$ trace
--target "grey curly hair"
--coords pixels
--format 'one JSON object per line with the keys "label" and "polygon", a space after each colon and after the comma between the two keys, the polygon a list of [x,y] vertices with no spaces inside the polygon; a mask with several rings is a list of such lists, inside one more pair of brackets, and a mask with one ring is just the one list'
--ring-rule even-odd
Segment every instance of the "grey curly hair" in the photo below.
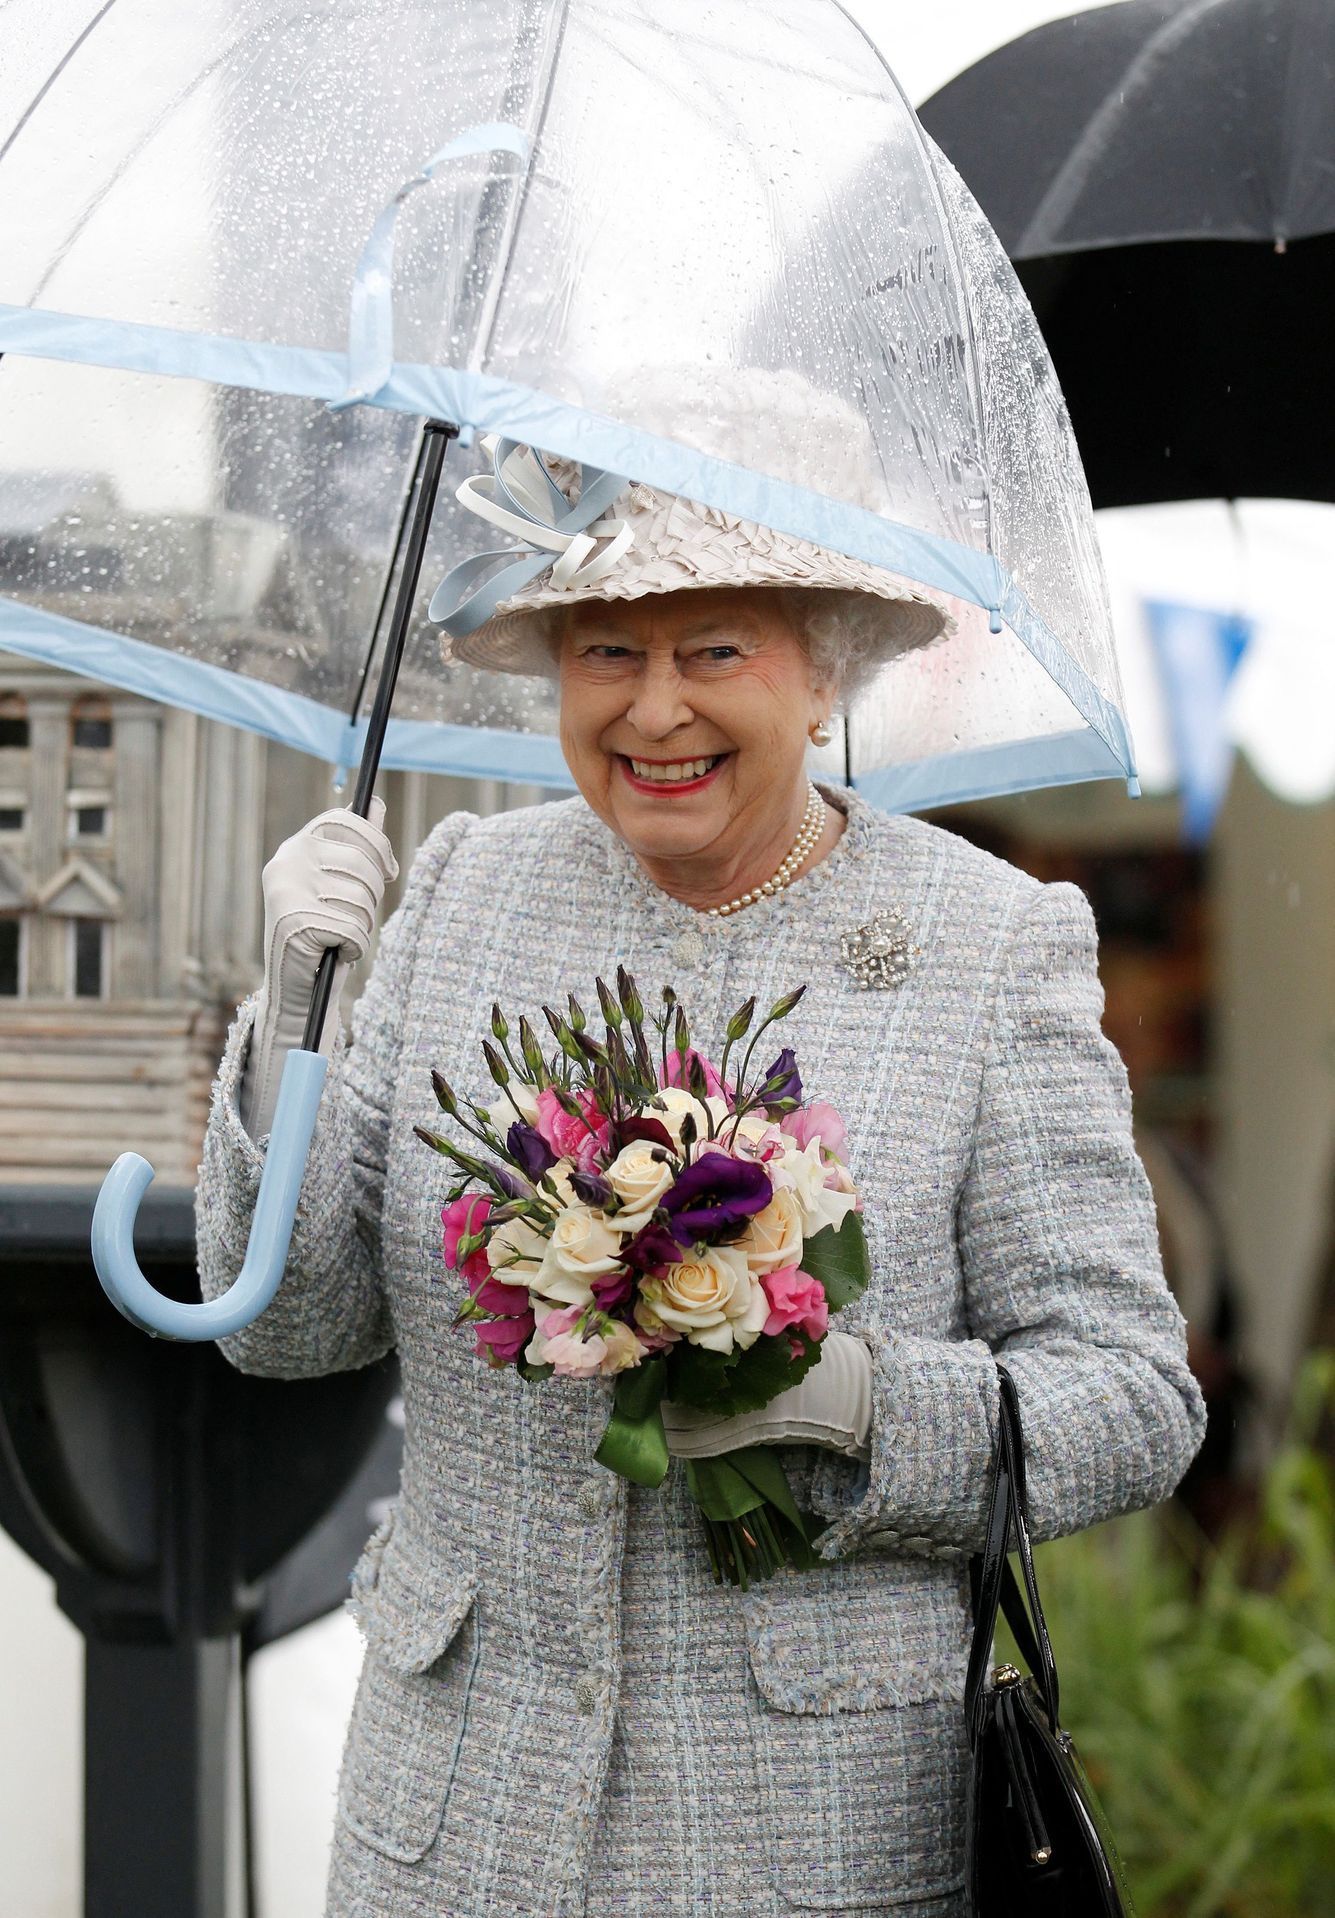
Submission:
{"label": "grey curly hair", "polygon": [[894,603],[872,594],[823,588],[787,587],[780,589],[820,681],[836,687],[836,704],[845,711],[888,660],[905,650],[895,631]]}

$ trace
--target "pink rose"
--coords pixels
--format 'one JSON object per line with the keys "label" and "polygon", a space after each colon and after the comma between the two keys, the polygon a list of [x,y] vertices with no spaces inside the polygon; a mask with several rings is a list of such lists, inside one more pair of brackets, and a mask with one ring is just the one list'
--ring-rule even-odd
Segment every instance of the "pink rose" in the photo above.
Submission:
{"label": "pink rose", "polygon": [[584,1131],[573,1153],[575,1169],[585,1174],[602,1170],[602,1162],[609,1140],[609,1126],[604,1120],[594,1132]]}
{"label": "pink rose", "polygon": [[[693,1048],[688,1048],[685,1057],[685,1064],[688,1070],[691,1062],[698,1062],[705,1072],[706,1096],[728,1096],[725,1088],[713,1063]],[[668,1049],[666,1069],[660,1068],[660,1085],[689,1088],[687,1073],[683,1071],[683,1058],[678,1052]]]}
{"label": "pink rose", "polygon": [[495,1319],[476,1324],[476,1354],[495,1367],[516,1363],[534,1333],[535,1313],[526,1308],[520,1315]]}
{"label": "pink rose", "polygon": [[822,1282],[796,1267],[788,1266],[764,1275],[760,1281],[772,1309],[763,1329],[767,1337],[793,1326],[799,1326],[809,1339],[821,1339],[828,1328],[829,1309]]}
{"label": "pink rose", "polygon": [[795,1141],[803,1152],[812,1138],[819,1138],[824,1150],[839,1159],[843,1159],[846,1143],[846,1128],[836,1109],[824,1101],[815,1101],[783,1116],[780,1122],[781,1130]]}
{"label": "pink rose", "polygon": [[485,1230],[492,1208],[491,1197],[466,1193],[442,1209],[444,1265],[451,1271],[461,1270],[471,1287],[474,1280],[487,1278],[489,1270],[485,1247],[476,1249],[460,1269],[458,1259],[458,1248],[461,1237]]}
{"label": "pink rose", "polygon": [[573,1157],[581,1169],[590,1169],[594,1154],[607,1145],[609,1123],[598,1106],[595,1095],[586,1089],[575,1098],[583,1117],[574,1117],[563,1110],[553,1088],[548,1086],[538,1094],[536,1128],[541,1136],[558,1157]]}

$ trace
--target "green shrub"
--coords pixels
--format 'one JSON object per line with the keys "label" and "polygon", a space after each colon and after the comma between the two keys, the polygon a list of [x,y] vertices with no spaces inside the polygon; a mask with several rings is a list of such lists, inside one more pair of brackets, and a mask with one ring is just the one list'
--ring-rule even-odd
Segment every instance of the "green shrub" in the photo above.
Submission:
{"label": "green shrub", "polygon": [[[1130,1874],[1140,1918],[1327,1918],[1335,1914],[1335,1470],[1313,1444],[1323,1409],[1335,1404],[1335,1349],[1311,1353],[1298,1380],[1290,1438],[1276,1457],[1261,1490],[1259,1516],[1212,1545],[1177,1504],[1131,1515],[1036,1550],[1038,1576],[1062,1683],[1061,1712],[1107,1811]],[[1016,1657],[1005,1627],[998,1630],[998,1655]]]}

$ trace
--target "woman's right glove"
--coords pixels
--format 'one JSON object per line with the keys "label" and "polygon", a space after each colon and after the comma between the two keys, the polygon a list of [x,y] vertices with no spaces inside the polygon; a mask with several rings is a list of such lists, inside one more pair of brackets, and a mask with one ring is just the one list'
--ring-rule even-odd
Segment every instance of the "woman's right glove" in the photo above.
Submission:
{"label": "woman's right glove", "polygon": [[349,970],[369,949],[386,884],[398,876],[398,866],[383,828],[385,802],[375,796],[367,820],[342,807],[318,815],[280,845],[262,872],[265,927],[264,980],[257,999],[256,1018],[239,1095],[241,1121],[253,1140],[263,1137],[271,1128],[285,1057],[302,1043],[315,976],[324,951],[333,947],[340,955],[319,1050],[329,1052],[337,1029],[339,998]]}

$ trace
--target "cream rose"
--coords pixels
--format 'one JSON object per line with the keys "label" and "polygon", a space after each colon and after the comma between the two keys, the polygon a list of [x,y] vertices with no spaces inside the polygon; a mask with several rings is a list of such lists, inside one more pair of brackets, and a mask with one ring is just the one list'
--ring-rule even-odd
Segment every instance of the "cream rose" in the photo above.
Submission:
{"label": "cream rose", "polygon": [[660,1277],[644,1280],[641,1291],[650,1311],[664,1325],[684,1332],[691,1341],[715,1350],[730,1352],[735,1344],[744,1348],[754,1343],[768,1318],[769,1307],[762,1288],[750,1273],[745,1256],[734,1247],[704,1247],[689,1258],[667,1268]]}
{"label": "cream rose", "polygon": [[546,1242],[545,1253],[532,1287],[547,1298],[573,1305],[586,1305],[592,1298],[592,1280],[620,1267],[620,1241],[591,1207],[577,1204],[560,1213]]}
{"label": "cream rose", "polygon": [[645,1109],[643,1116],[660,1122],[668,1132],[675,1147],[680,1145],[682,1120],[689,1114],[695,1122],[697,1139],[703,1140],[708,1134],[711,1116],[716,1132],[727,1116],[729,1109],[723,1099],[714,1096],[703,1103],[683,1088],[670,1086],[659,1090],[653,1103]]}
{"label": "cream rose", "polygon": [[634,1141],[623,1149],[606,1169],[604,1175],[622,1204],[614,1220],[618,1232],[635,1233],[648,1224],[657,1201],[673,1182],[674,1174],[672,1167],[661,1159],[662,1149],[646,1141]]}
{"label": "cream rose", "polygon": [[487,1255],[493,1277],[501,1282],[529,1287],[533,1284],[547,1250],[547,1240],[524,1218],[515,1218],[505,1222],[492,1233],[487,1248]]}
{"label": "cream rose", "polygon": [[804,1215],[793,1190],[776,1188],[768,1206],[751,1218],[744,1234],[735,1242],[737,1249],[744,1253],[750,1270],[757,1278],[784,1267],[801,1265],[804,1234]]}
{"label": "cream rose", "polygon": [[[551,1181],[559,1197],[561,1204],[566,1207],[576,1207],[582,1203],[570,1183],[570,1174],[575,1168],[575,1161],[568,1157],[561,1157],[546,1171],[545,1178]],[[544,1198],[548,1196],[544,1188],[540,1186],[540,1193]]]}

